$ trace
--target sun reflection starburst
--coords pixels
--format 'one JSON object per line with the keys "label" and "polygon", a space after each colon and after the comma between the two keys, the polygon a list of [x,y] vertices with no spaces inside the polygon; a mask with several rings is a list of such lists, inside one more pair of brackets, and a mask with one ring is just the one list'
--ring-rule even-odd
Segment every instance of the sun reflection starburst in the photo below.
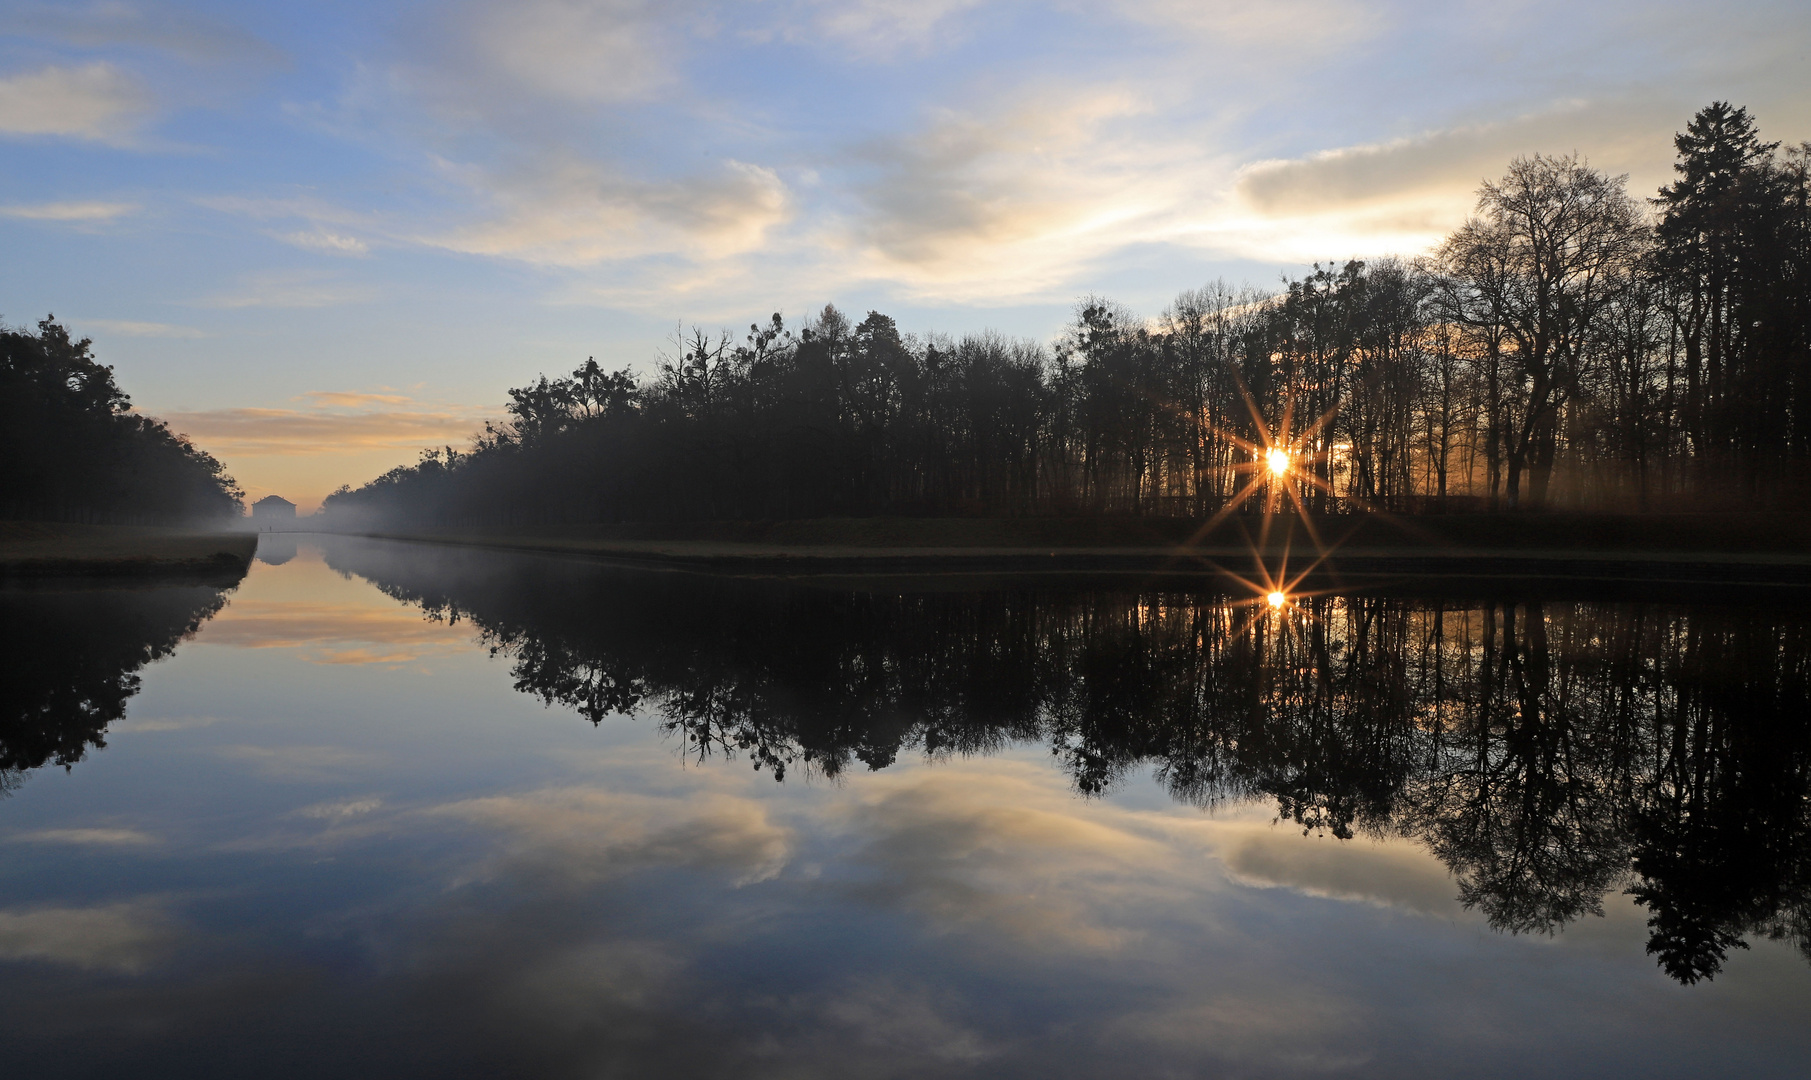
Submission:
{"label": "sun reflection starburst", "polygon": [[[1297,400],[1292,396],[1282,398],[1282,413],[1272,425],[1241,378],[1235,373],[1251,422],[1248,434],[1210,424],[1217,436],[1244,452],[1244,460],[1224,467],[1241,478],[1230,497],[1177,551],[1182,557],[1194,557],[1249,589],[1254,619],[1263,611],[1296,613],[1307,619],[1313,615],[1301,602],[1331,590],[1304,590],[1304,582],[1313,574],[1330,569],[1333,549],[1316,526],[1315,514],[1340,497],[1356,507],[1376,511],[1361,499],[1335,489],[1336,450],[1328,436],[1336,410],[1331,408],[1305,424],[1296,415]],[[1253,562],[1255,574],[1248,578],[1200,550],[1221,525],[1230,520],[1237,523]],[[1310,548],[1297,566],[1291,567],[1291,548],[1298,537]],[[1237,515],[1258,511],[1255,538]],[[1280,537],[1272,533],[1280,525]]]}

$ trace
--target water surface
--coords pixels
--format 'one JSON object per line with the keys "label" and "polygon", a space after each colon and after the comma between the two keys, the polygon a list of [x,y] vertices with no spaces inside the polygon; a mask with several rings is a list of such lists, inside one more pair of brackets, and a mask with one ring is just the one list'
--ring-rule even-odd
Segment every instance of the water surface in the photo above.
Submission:
{"label": "water surface", "polygon": [[1303,596],[1276,611],[1200,587],[949,579],[867,584],[731,580],[343,538],[265,551],[238,588],[44,589],[0,593],[8,694],[0,724],[0,1046],[20,1075],[1039,1076],[1801,1075],[1810,1048],[1811,612],[1750,595],[1722,605],[1506,595]]}

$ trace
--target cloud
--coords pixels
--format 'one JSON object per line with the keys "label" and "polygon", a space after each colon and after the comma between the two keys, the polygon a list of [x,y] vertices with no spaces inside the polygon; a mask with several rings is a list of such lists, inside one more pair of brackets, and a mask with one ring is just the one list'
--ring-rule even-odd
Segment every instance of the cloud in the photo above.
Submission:
{"label": "cloud", "polygon": [[1389,252],[1414,254],[1434,247],[1472,211],[1481,182],[1500,176],[1515,156],[1582,152],[1592,166],[1613,174],[1630,173],[1630,194],[1638,197],[1667,179],[1671,157],[1670,133],[1682,118],[1672,106],[1660,102],[1612,101],[1570,103],[1498,122],[1442,128],[1395,140],[1336,148],[1297,158],[1256,161],[1241,169],[1228,200],[1221,205],[1198,235],[1202,242],[1256,257],[1302,261]]}
{"label": "cloud", "polygon": [[815,24],[820,33],[848,44],[852,44],[868,55],[893,53],[904,47],[925,48],[952,32],[949,25],[955,16],[981,6],[985,0],[835,0],[820,4]]}
{"label": "cloud", "polygon": [[139,210],[138,204],[94,201],[70,201],[28,205],[12,205],[0,206],[0,216],[29,220],[63,222],[106,222]]}
{"label": "cloud", "polygon": [[1227,53],[1265,45],[1287,49],[1298,56],[1304,51],[1336,47],[1349,48],[1378,32],[1384,19],[1376,6],[1352,0],[1269,0],[1257,5],[1240,0],[1120,0],[1110,8],[1124,19],[1156,27],[1170,34],[1181,33],[1228,46]]}
{"label": "cloud", "polygon": [[332,746],[281,746],[232,745],[215,748],[214,753],[221,758],[244,763],[264,777],[278,781],[316,783],[342,780],[347,772],[369,768],[376,760],[373,755]]}
{"label": "cloud", "polygon": [[374,404],[401,405],[414,404],[414,399],[405,395],[389,393],[348,392],[332,391],[315,391],[300,396],[318,405],[348,408],[357,408]]}
{"label": "cloud", "polygon": [[489,72],[545,96],[591,103],[612,103],[642,98],[670,79],[665,57],[671,41],[670,26],[682,20],[688,5],[659,3],[654,0],[527,0],[515,3],[466,5],[458,21],[472,54]]}
{"label": "cloud", "polygon": [[1170,139],[1152,141],[1136,122],[1148,116],[1150,104],[1126,86],[1034,90],[985,110],[936,110],[916,133],[870,143],[858,155],[868,166],[852,186],[858,208],[841,225],[841,239],[851,252],[849,271],[866,278],[894,282],[914,296],[970,303],[1070,292],[1075,275],[1092,260],[1114,250],[1143,242],[1172,239],[1177,213],[1197,197],[1204,171],[1199,152]]}
{"label": "cloud", "polygon": [[922,1056],[941,1063],[970,1065],[998,1054],[1002,1048],[991,1046],[981,1032],[963,1021],[974,1009],[951,993],[870,976],[858,978],[818,1004],[822,1019],[848,1031],[858,1045],[898,1062]]}
{"label": "cloud", "polygon": [[271,308],[319,308],[371,302],[377,298],[377,291],[370,286],[346,283],[303,272],[287,272],[261,275],[253,278],[241,291],[215,295],[198,301],[199,306],[224,309]]}
{"label": "cloud", "polygon": [[1080,805],[1045,774],[1003,762],[966,764],[900,776],[871,778],[857,804],[840,812],[863,843],[852,859],[879,871],[872,882],[850,887],[861,899],[911,909],[943,930],[979,929],[1023,944],[1061,942],[1066,949],[1116,951],[1138,938],[1142,930],[1117,914],[1133,898],[1147,893],[1150,870],[1160,879],[1198,871],[1199,864],[1173,864],[1177,851],[1168,837],[1154,837],[1132,816]]}
{"label": "cloud", "polygon": [[341,800],[319,803],[303,807],[293,812],[297,816],[320,820],[337,822],[363,816],[379,809],[382,805],[382,800],[376,796],[357,799]]}
{"label": "cloud", "polygon": [[122,46],[159,49],[190,60],[256,62],[268,67],[287,63],[283,51],[236,27],[204,19],[168,4],[123,2],[116,0],[86,4],[22,5],[11,8],[7,14],[9,29],[16,34],[29,33],[53,38],[69,44],[87,48]]}
{"label": "cloud", "polygon": [[168,424],[220,455],[319,455],[383,449],[412,451],[424,445],[462,445],[478,430],[488,410],[423,403],[412,409],[337,411],[331,409],[239,408],[196,411],[166,411],[160,414]]}
{"label": "cloud", "polygon": [[277,234],[277,238],[296,247],[327,254],[344,255],[364,255],[369,253],[369,245],[361,239],[320,229]]}
{"label": "cloud", "polygon": [[619,106],[655,100],[679,85],[678,66],[687,40],[714,27],[711,5],[687,0],[520,0],[514,3],[470,0],[462,3],[430,7],[399,36],[406,43],[401,58],[371,79],[365,90],[381,110],[393,93],[425,109],[433,124],[468,129],[475,123],[488,124],[506,138],[528,129],[546,135],[598,106]]}
{"label": "cloud", "polygon": [[467,628],[426,619],[416,609],[390,603],[344,604],[302,600],[266,601],[240,597],[206,625],[199,640],[211,645],[253,649],[280,648],[298,650],[306,661],[323,664],[399,664],[431,654],[469,651],[472,634]]}
{"label": "cloud", "polygon": [[168,952],[176,936],[174,925],[159,905],[145,900],[85,908],[53,907],[0,910],[0,958],[15,960],[37,960],[89,970],[106,969],[128,974],[141,973]]}
{"label": "cloud", "polygon": [[108,62],[95,61],[78,67],[51,66],[0,78],[0,133],[27,136],[40,135],[63,136],[110,142],[124,141],[150,109],[150,94],[138,81]]}
{"label": "cloud", "polygon": [[1513,158],[1537,153],[1560,154],[1581,151],[1598,167],[1616,171],[1642,166],[1660,172],[1671,158],[1670,131],[1681,119],[1670,109],[1625,102],[1576,103],[1499,122],[1452,127],[1385,142],[1336,148],[1297,159],[1255,162],[1244,170],[1237,183],[1237,194],[1260,213],[1279,216],[1420,199],[1450,199],[1458,192],[1469,202],[1482,181],[1499,177]]}
{"label": "cloud", "polygon": [[1273,829],[1255,829],[1225,837],[1218,852],[1236,880],[1252,886],[1288,888],[1307,895],[1400,908],[1426,914],[1452,915],[1458,910],[1457,889],[1445,867],[1421,848],[1406,841],[1379,843],[1311,838]]}
{"label": "cloud", "polygon": [[84,319],[79,321],[81,326],[120,336],[133,337],[179,339],[198,339],[210,336],[207,332],[191,327],[163,323],[129,320],[103,319]]}
{"label": "cloud", "polygon": [[483,797],[445,804],[423,812],[432,816],[459,820],[500,834],[510,840],[494,865],[476,871],[481,878],[509,866],[518,870],[528,868],[570,880],[599,880],[655,865],[712,868],[731,874],[738,886],[771,879],[787,864],[792,848],[791,831],[770,820],[766,802],[704,792],[680,799],[573,786],[545,789],[521,795]]}
{"label": "cloud", "polygon": [[116,828],[62,828],[37,830],[15,833],[8,837],[9,841],[36,843],[91,846],[135,846],[157,843],[157,837],[139,830]]}
{"label": "cloud", "polygon": [[769,229],[789,219],[791,212],[788,188],[773,170],[731,160],[713,174],[661,180],[633,180],[603,166],[567,156],[552,156],[532,168],[504,176],[478,175],[472,170],[462,170],[475,191],[493,208],[486,221],[422,238],[425,243],[459,252],[503,257],[546,265],[574,267],[653,254],[676,254],[698,259],[717,259],[753,250],[763,242]]}
{"label": "cloud", "polygon": [[144,733],[155,733],[193,729],[212,726],[226,721],[222,718],[214,716],[145,717],[133,716],[109,725],[109,735]]}

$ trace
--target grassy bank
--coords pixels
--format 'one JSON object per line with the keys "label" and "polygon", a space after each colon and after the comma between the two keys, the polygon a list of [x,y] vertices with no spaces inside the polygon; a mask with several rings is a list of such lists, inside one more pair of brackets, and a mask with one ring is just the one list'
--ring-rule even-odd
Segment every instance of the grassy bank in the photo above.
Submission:
{"label": "grassy bank", "polygon": [[1230,518],[1206,530],[1201,522],[1170,519],[829,519],[770,522],[647,523],[460,530],[375,531],[364,535],[572,556],[710,572],[800,575],[965,573],[1253,574],[1258,556],[1274,569],[1287,551],[1289,566],[1301,569],[1314,562],[1317,549],[1333,551],[1316,577],[1355,581],[1432,576],[1489,579],[1541,579],[1811,585],[1811,515],[1523,515],[1490,515],[1329,517],[1317,520]]}
{"label": "grassy bank", "polygon": [[[595,547],[630,547],[648,544],[725,544],[785,549],[854,548],[1041,548],[1249,547],[1267,528],[1262,518],[1229,517],[1207,531],[1201,521],[1163,518],[858,518],[747,522],[658,522],[481,529],[428,530],[442,535]],[[1611,552],[1811,553],[1811,513],[1618,515],[1506,514],[1332,516],[1302,520],[1291,515],[1277,516],[1267,525],[1273,543],[1288,540],[1298,546],[1309,530],[1344,549],[1583,550]]]}
{"label": "grassy bank", "polygon": [[243,575],[257,547],[256,533],[201,532],[194,529],[0,521],[0,579],[78,576],[123,576],[219,574]]}

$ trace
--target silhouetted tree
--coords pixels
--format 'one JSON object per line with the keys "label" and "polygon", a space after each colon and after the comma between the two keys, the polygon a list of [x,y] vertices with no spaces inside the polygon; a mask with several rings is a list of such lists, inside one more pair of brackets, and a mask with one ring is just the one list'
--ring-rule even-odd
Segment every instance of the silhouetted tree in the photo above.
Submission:
{"label": "silhouetted tree", "polygon": [[156,420],[132,414],[129,398],[115,383],[111,369],[94,360],[89,339],[73,340],[65,328],[47,316],[34,333],[0,327],[0,513],[9,518],[120,523],[163,523],[239,516],[242,493],[220,463]]}

